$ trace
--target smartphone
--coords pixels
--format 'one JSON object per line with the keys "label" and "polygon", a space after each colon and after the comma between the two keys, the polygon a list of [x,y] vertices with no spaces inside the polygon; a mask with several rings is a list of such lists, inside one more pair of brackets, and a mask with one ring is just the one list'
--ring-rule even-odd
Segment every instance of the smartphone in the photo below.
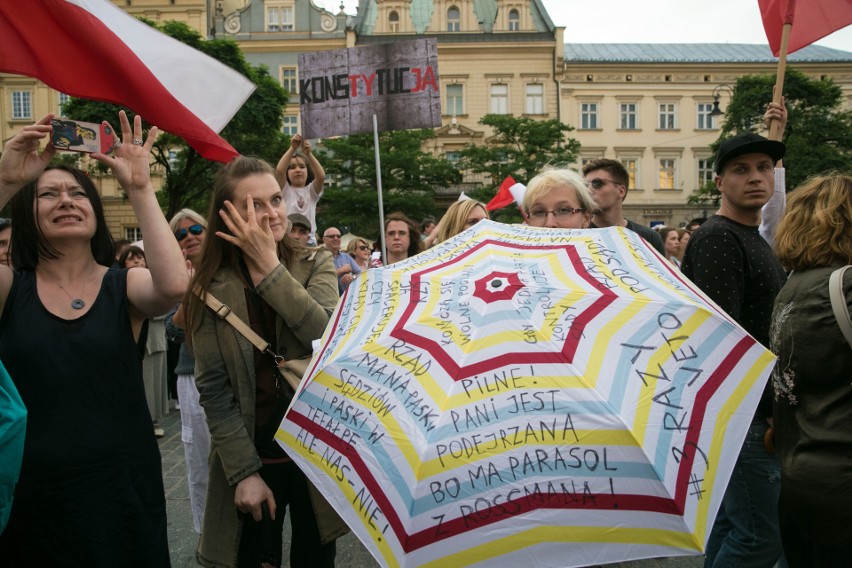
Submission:
{"label": "smartphone", "polygon": [[89,153],[93,152],[108,153],[112,151],[117,140],[112,127],[106,124],[83,122],[61,118],[51,120],[52,129],[51,142],[55,148],[65,150]]}

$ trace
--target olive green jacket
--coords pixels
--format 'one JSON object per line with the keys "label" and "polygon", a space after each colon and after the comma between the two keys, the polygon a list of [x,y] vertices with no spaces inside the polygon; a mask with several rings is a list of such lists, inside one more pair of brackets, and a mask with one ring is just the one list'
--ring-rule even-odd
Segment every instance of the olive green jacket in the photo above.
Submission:
{"label": "olive green jacket", "polygon": [[[198,562],[209,567],[236,567],[241,525],[234,502],[236,483],[261,469],[261,462],[254,445],[256,386],[254,368],[254,347],[230,325],[205,307],[201,323],[192,331],[192,343],[196,360],[195,376],[211,437],[208,490],[202,535],[197,552]],[[338,299],[337,280],[331,254],[324,250],[312,250],[298,258],[290,271],[281,264],[256,287],[257,292],[277,313],[275,351],[287,359],[310,355],[312,341],[321,337]],[[247,323],[248,317],[244,285],[237,271],[227,268],[216,272],[208,291]],[[311,485],[312,500],[324,543],[346,533],[349,529]]]}

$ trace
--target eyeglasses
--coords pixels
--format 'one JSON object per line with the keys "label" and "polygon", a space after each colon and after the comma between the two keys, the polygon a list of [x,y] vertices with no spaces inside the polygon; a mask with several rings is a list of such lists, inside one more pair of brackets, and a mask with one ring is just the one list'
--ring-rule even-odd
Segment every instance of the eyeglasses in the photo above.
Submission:
{"label": "eyeglasses", "polygon": [[369,250],[369,247],[365,245],[360,245],[357,247],[359,251],[360,250],[364,251],[365,250]]}
{"label": "eyeglasses", "polygon": [[341,234],[333,234],[329,235],[323,235],[323,238],[337,239],[341,238]]}
{"label": "eyeglasses", "polygon": [[595,189],[599,189],[606,183],[611,183],[615,185],[624,185],[613,180],[602,178],[595,178],[587,182],[588,187]]}
{"label": "eyeglasses", "polygon": [[554,218],[559,219],[566,218],[572,215],[587,211],[583,208],[561,207],[554,210],[535,209],[529,212],[529,216],[530,220],[544,222],[549,214],[553,214]]}
{"label": "eyeglasses", "polygon": [[199,224],[195,224],[187,228],[181,228],[174,232],[174,234],[178,242],[182,241],[190,234],[197,236],[201,235],[204,231],[204,227]]}
{"label": "eyeglasses", "polygon": [[388,237],[394,238],[398,236],[400,237],[404,237],[408,235],[408,231],[390,231],[386,233]]}

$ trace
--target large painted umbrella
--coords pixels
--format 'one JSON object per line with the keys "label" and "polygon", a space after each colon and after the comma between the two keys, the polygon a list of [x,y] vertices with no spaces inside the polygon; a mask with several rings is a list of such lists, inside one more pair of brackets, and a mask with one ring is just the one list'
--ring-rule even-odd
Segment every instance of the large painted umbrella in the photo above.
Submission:
{"label": "large painted umbrella", "polygon": [[352,284],[337,309],[276,437],[381,564],[389,566],[460,566],[467,565],[582,566],[643,558],[701,553],[774,358],[636,234],[621,228],[570,231],[485,222],[409,260],[367,272]]}

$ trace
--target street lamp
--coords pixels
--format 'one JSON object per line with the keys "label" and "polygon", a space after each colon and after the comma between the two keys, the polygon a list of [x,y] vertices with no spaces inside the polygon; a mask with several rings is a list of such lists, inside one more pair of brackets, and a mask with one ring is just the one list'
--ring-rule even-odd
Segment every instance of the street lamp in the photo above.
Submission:
{"label": "street lamp", "polygon": [[725,113],[720,109],[720,95],[721,91],[728,91],[729,95],[733,98],[734,90],[730,85],[726,84],[718,84],[714,89],[712,94],[713,98],[713,107],[709,115],[712,117],[716,117],[721,116]]}

